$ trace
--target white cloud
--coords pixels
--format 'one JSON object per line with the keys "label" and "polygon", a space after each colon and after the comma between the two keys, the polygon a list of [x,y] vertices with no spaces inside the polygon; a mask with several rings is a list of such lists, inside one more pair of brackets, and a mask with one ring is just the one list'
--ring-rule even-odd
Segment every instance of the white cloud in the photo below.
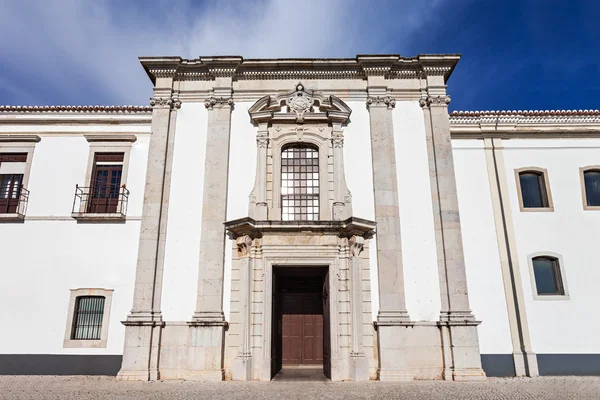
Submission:
{"label": "white cloud", "polygon": [[[433,19],[440,2],[434,2],[425,7],[419,2],[401,0],[388,2],[349,0],[305,0],[301,1],[267,0],[207,2],[199,7],[189,2],[136,2],[101,0],[12,1],[6,0],[1,3],[0,34],[5,39],[0,42],[0,52],[5,69],[17,75],[27,89],[27,97],[10,85],[13,99],[30,102],[34,99],[41,103],[85,103],[146,104],[151,93],[149,81],[139,64],[136,56],[177,55],[193,58],[202,55],[227,54],[249,57],[352,57],[357,53],[391,52],[402,53],[412,50],[411,34]],[[35,88],[28,87],[28,80],[44,87],[37,90],[42,93],[37,97]],[[0,99],[2,104],[12,99]]]}

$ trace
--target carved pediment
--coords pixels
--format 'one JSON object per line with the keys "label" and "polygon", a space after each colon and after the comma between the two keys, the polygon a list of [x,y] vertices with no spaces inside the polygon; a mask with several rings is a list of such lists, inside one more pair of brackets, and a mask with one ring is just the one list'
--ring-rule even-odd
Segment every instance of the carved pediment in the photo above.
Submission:
{"label": "carved pediment", "polygon": [[342,100],[332,95],[327,96],[322,93],[306,89],[302,83],[298,83],[294,90],[280,94],[276,96],[270,95],[265,96],[258,100],[249,110],[250,117],[254,124],[275,122],[285,123],[330,122],[345,125],[348,123],[351,110]]}

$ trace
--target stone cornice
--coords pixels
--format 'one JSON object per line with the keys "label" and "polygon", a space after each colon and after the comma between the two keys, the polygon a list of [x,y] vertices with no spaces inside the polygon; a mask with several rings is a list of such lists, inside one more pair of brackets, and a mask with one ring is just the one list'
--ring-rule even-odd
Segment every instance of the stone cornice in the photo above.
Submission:
{"label": "stone cornice", "polygon": [[358,55],[354,58],[272,59],[244,59],[240,56],[202,57],[195,59],[183,59],[179,57],[140,57],[140,61],[152,82],[156,84],[156,78],[173,78],[179,80],[213,80],[219,77],[230,77],[237,80],[308,79],[364,79],[368,76],[382,76],[388,79],[417,79],[432,75],[442,75],[446,81],[460,58],[457,54],[433,55],[419,55],[415,57],[405,57],[393,54],[389,55]]}
{"label": "stone cornice", "polygon": [[600,137],[600,110],[529,110],[525,111],[453,111],[449,116],[452,138],[502,137],[509,138],[525,137],[546,138],[569,137]]}
{"label": "stone cornice", "polygon": [[350,237],[355,235],[367,238],[372,237],[375,233],[376,223],[368,220],[352,217],[342,221],[328,221],[324,220],[314,221],[257,221],[249,217],[239,219],[230,221],[224,223],[228,236],[233,239],[242,236],[247,235],[253,238],[257,238],[268,232],[275,232],[279,233],[286,232],[306,232],[311,235],[319,235],[325,233],[336,234],[341,237]]}
{"label": "stone cornice", "polygon": [[15,134],[1,135],[0,133],[0,143],[18,143],[31,142],[36,143],[41,140],[40,136],[33,134]]}
{"label": "stone cornice", "polygon": [[88,142],[125,142],[135,142],[138,138],[132,134],[112,134],[94,133],[91,134],[85,134],[83,135]]}

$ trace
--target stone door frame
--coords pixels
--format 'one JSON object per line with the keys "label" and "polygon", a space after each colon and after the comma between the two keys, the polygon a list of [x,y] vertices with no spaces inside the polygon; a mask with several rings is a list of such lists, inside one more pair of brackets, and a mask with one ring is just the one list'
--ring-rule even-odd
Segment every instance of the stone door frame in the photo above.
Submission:
{"label": "stone door frame", "polygon": [[271,381],[271,364],[272,336],[271,338],[273,320],[272,305],[271,301],[273,294],[273,279],[274,267],[285,267],[289,268],[300,267],[326,267],[328,270],[327,278],[328,278],[330,305],[330,345],[331,350],[330,359],[332,372],[336,368],[340,368],[341,364],[335,361],[341,360],[341,354],[336,333],[338,331],[334,328],[338,323],[338,291],[333,289],[338,287],[333,277],[339,276],[339,266],[337,257],[319,257],[301,256],[283,257],[279,256],[275,257],[264,256],[264,295],[263,310],[264,320],[262,325],[263,345],[263,352],[259,367],[260,371],[259,375],[261,381]]}

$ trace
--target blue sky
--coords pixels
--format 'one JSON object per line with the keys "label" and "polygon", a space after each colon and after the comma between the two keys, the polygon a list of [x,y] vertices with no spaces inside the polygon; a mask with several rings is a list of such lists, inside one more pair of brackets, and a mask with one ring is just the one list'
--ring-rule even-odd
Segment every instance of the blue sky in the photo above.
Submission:
{"label": "blue sky", "polygon": [[330,0],[164,1],[134,0],[0,0],[0,104],[40,105],[59,104],[148,104],[152,86],[138,62],[137,56],[172,55],[193,58],[203,55],[232,54],[248,58],[265,57],[350,57],[365,53],[391,53],[411,56],[421,53],[462,53],[462,58],[448,84],[452,110],[547,109],[583,109],[600,108],[600,31],[597,26],[600,13],[600,1],[508,0],[392,0],[388,1]]}

